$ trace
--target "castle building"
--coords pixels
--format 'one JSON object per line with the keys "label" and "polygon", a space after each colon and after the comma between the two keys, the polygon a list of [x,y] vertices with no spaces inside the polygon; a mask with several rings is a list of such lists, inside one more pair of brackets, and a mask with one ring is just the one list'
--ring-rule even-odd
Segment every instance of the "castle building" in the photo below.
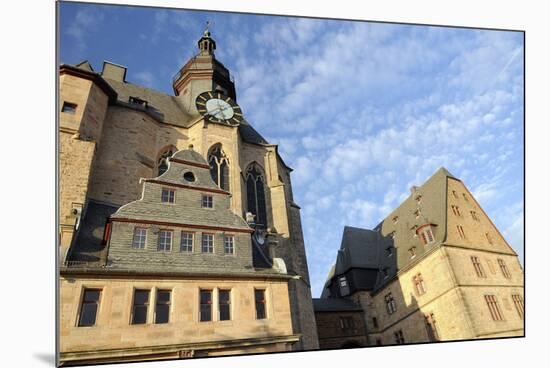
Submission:
{"label": "castle building", "polygon": [[442,167],[420,187],[413,187],[407,199],[372,230],[345,227],[340,248],[320,298],[314,300],[320,347],[327,348],[428,342],[513,336],[524,336],[523,271],[516,254],[461,180]]}
{"label": "castle building", "polygon": [[292,169],[285,164],[274,144],[270,144],[250,125],[238,104],[234,83],[229,72],[215,56],[216,44],[207,29],[198,42],[199,53],[191,58],[173,78],[174,96],[126,82],[126,67],[104,61],[102,72],[95,72],[88,62],[59,66],[59,165],[60,181],[59,204],[59,256],[60,260],[59,303],[60,360],[62,364],[148,360],[263,352],[317,349],[318,343],[299,208],[293,199],[290,175]]}

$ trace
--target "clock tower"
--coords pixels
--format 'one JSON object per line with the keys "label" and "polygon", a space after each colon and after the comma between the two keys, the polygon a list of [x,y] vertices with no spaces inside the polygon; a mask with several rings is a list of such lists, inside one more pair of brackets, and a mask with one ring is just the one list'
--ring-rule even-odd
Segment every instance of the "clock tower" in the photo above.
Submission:
{"label": "clock tower", "polygon": [[209,91],[218,91],[236,101],[236,96],[234,84],[227,68],[220,62],[215,57],[216,42],[211,36],[210,30],[206,29],[198,42],[199,53],[192,57],[176,74],[173,78],[173,89],[175,94],[180,100],[183,106],[193,115],[199,115],[195,103],[197,98],[201,93]]}

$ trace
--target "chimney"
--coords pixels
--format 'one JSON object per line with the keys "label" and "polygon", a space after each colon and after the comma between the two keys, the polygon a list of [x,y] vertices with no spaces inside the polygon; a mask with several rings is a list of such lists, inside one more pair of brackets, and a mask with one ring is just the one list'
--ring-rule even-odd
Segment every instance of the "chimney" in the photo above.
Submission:
{"label": "chimney", "polygon": [[125,82],[126,71],[127,71],[126,67],[116,64],[112,63],[108,61],[104,61],[103,65],[103,69],[101,74],[103,78],[109,79],[121,82]]}

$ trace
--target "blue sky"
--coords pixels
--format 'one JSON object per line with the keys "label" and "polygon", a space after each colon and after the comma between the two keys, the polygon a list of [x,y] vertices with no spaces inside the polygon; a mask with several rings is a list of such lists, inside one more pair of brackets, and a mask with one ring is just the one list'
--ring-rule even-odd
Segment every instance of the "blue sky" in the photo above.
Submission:
{"label": "blue sky", "polygon": [[279,144],[284,161],[295,170],[292,175],[295,200],[302,208],[302,221],[314,297],[318,296],[340,244],[343,225],[372,228],[407,196],[411,186],[421,184],[441,166],[463,180],[523,261],[523,33],[496,31],[218,13],[62,3],[61,7],[60,52],[61,63],[76,63],[87,58],[98,71],[104,59],[129,67],[126,80],[171,94],[171,78],[196,51],[196,43],[208,19],[212,23],[211,32],[217,43],[216,56],[231,72],[235,79],[238,101],[248,121],[270,142]]}

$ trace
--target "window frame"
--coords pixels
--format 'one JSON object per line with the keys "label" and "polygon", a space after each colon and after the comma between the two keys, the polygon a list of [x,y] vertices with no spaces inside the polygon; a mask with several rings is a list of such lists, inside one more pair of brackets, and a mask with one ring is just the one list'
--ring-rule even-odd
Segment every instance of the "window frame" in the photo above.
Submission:
{"label": "window frame", "polygon": [[470,257],[474,268],[478,277],[482,278],[486,278],[487,277],[480,260],[479,257],[475,256],[472,256]]}
{"label": "window frame", "polygon": [[[147,244],[147,228],[142,226],[135,226],[134,229],[132,240],[132,249],[145,249]],[[144,231],[143,238],[143,246],[140,246],[136,247],[136,231],[138,230],[142,230]],[[141,235],[138,236],[141,238]]]}
{"label": "window frame", "polygon": [[427,291],[423,278],[420,272],[419,274],[414,275],[412,279],[416,294],[418,296],[424,295]]}
{"label": "window frame", "polygon": [[494,294],[488,294],[484,295],[486,303],[490,312],[491,318],[492,316],[493,321],[504,321],[504,317],[499,306],[498,300]]}
{"label": "window frame", "polygon": [[[170,317],[172,306],[171,308],[172,302],[172,290],[170,289],[156,289],[155,298],[154,320],[153,321],[154,324],[166,324],[170,322]],[[168,307],[167,318],[165,322],[159,322],[157,321],[158,311],[159,306],[166,306]],[[168,301],[166,302],[159,302],[159,293],[168,293],[169,297]]]}
{"label": "window frame", "polygon": [[394,314],[397,310],[395,300],[391,292],[388,292],[384,297],[384,298],[386,305],[386,311],[387,311],[389,315]]}
{"label": "window frame", "polygon": [[[228,235],[224,235],[223,243],[224,245],[224,255],[235,255],[235,235],[231,234],[226,234]],[[226,251],[228,250],[228,245],[227,241],[230,240],[231,240],[229,243],[231,252]]]}
{"label": "window frame", "polygon": [[[167,252],[171,252],[172,250],[173,241],[174,235],[174,230],[170,229],[159,229],[158,235],[157,246],[157,251]],[[169,233],[170,235],[169,239],[170,239],[169,247],[167,250],[166,247],[165,247],[161,249],[161,242],[163,238],[160,236],[164,233]]]}
{"label": "window frame", "polygon": [[[232,309],[232,290],[229,288],[221,288],[219,289],[218,290],[218,320],[221,321],[231,321],[233,316]],[[222,306],[227,306],[228,318],[226,319],[222,319]],[[223,292],[227,292],[228,294],[227,302],[226,303],[222,303],[221,293],[225,293]]]}
{"label": "window frame", "polygon": [[515,307],[516,311],[521,319],[524,319],[524,304],[523,297],[519,294],[512,294],[511,297]]}
{"label": "window frame", "polygon": [[[176,191],[175,189],[167,188],[163,187],[161,190],[161,203],[170,204],[175,204],[176,196]],[[166,201],[165,199],[165,191],[167,194]]]}
{"label": "window frame", "polygon": [[[130,317],[130,325],[143,325],[148,324],[149,318],[149,307],[151,303],[151,289],[141,288],[134,288],[133,291],[131,310]],[[142,322],[135,322],[136,311],[136,307],[145,307],[145,320]],[[147,292],[147,297],[145,302],[141,304],[136,304],[136,294],[139,292]]]}
{"label": "window frame", "polygon": [[504,260],[498,257],[497,262],[502,273],[505,278],[510,279],[511,279],[512,276],[511,275]]}
{"label": "window frame", "polygon": [[72,115],[75,115],[78,107],[78,104],[67,101],[63,101],[61,112],[64,113]]}
{"label": "window frame", "polygon": [[[99,287],[83,287],[81,297],[80,305],[78,311],[77,319],[76,324],[77,327],[92,327],[96,326],[100,309],[101,301],[103,293],[103,288]],[[94,319],[92,324],[82,324],[83,313],[85,305],[95,304]],[[86,302],[86,292],[98,292],[98,297],[96,301]]]}
{"label": "window frame", "polygon": [[[255,319],[257,320],[261,320],[268,319],[267,302],[267,296],[266,289],[264,288],[254,288],[255,313]],[[258,305],[262,305],[263,307],[263,316],[260,316],[259,312]],[[263,299],[258,300],[258,292],[262,292]]]}
{"label": "window frame", "polygon": [[[213,298],[214,296],[213,289],[200,288],[199,291],[199,322],[212,322],[213,320],[214,315],[213,310],[214,302]],[[209,307],[209,319],[202,319],[203,317],[203,305],[208,305]],[[202,295],[203,291],[205,293],[209,293],[210,297],[210,298],[209,302],[203,303]]]}
{"label": "window frame", "polygon": [[[204,254],[214,254],[215,252],[214,244],[215,234],[213,233],[201,233],[201,253]],[[207,251],[205,251],[205,240],[207,236],[211,237],[211,244],[207,244]]]}
{"label": "window frame", "polygon": [[201,208],[209,209],[213,209],[214,207],[214,199],[213,195],[209,194],[202,194],[201,197]]}
{"label": "window frame", "polygon": [[[180,234],[180,245],[179,252],[182,253],[193,253],[194,249],[194,244],[195,234],[194,232],[182,230]],[[191,242],[189,246],[189,244],[185,244],[185,248],[190,246],[190,250],[185,250],[183,249],[184,245],[183,243],[184,239],[184,235],[190,235],[190,238]]]}

